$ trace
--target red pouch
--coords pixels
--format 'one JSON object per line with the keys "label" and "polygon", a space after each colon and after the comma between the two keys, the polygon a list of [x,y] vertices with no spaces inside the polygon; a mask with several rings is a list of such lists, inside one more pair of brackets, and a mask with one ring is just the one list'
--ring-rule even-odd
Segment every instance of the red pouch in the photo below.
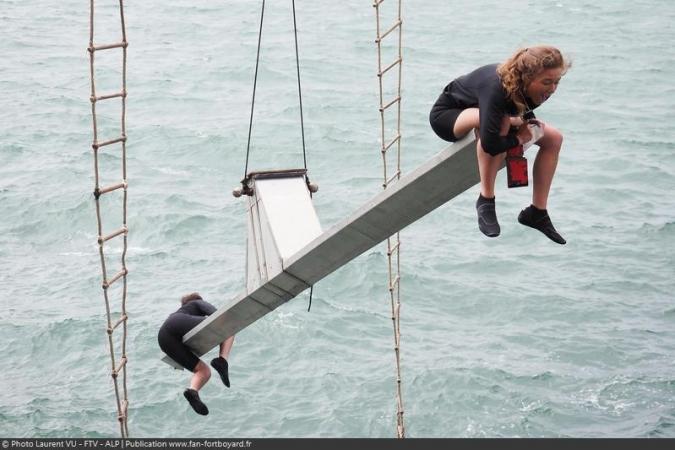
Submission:
{"label": "red pouch", "polygon": [[528,186],[528,173],[527,160],[523,155],[524,153],[523,146],[519,145],[508,150],[506,158],[507,178],[509,188]]}

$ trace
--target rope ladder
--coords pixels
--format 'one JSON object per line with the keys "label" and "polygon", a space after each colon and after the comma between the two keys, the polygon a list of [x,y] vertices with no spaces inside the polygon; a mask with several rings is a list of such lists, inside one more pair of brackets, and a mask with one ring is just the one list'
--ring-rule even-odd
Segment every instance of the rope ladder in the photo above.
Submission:
{"label": "rope ladder", "polygon": [[[401,177],[401,86],[402,64],[402,35],[401,0],[387,2],[396,10],[394,22],[384,30],[382,28],[384,0],[374,0],[373,5],[376,12],[376,34],[379,92],[379,108],[381,123],[381,131],[380,138],[383,167],[383,184],[384,189]],[[394,347],[396,366],[397,438],[405,438],[405,430],[403,416],[404,412],[403,408],[400,355],[400,249],[401,245],[400,234],[396,234],[387,239],[388,275],[388,288],[390,300],[394,337]],[[383,67],[383,40],[388,36],[397,37],[397,56],[394,60]],[[383,79],[387,72],[396,77],[396,85],[394,98],[385,100],[385,91]],[[385,113],[395,106],[396,122],[395,132],[393,137],[386,136]],[[395,169],[391,174],[388,168],[388,154],[394,150]]]}
{"label": "rope ladder", "polygon": [[[94,0],[90,0],[90,27],[88,52],[90,65],[91,107],[92,112],[94,169],[95,183],[94,195],[96,207],[98,243],[102,275],[102,285],[105,303],[109,349],[111,364],[111,376],[113,381],[120,432],[123,438],[129,437],[127,420],[128,412],[127,373],[126,369],[127,359],[126,349],[128,316],[126,311],[127,281],[128,270],[126,266],[127,240],[128,233],[127,216],[126,124],[126,102],[127,92],[126,85],[127,51],[128,43],[126,37],[123,0],[119,0],[119,11],[121,27],[121,42],[98,45],[94,45],[94,27],[95,9]],[[122,86],[120,91],[97,96],[95,80],[95,55],[99,52],[120,49],[122,53]],[[99,140],[99,125],[96,106],[99,102],[120,99],[121,107],[120,134],[107,140]],[[101,197],[118,191],[122,191],[122,224],[120,228],[107,234],[103,232]],[[101,186],[100,164],[99,152],[117,147],[121,150],[121,181],[107,186]],[[106,266],[104,244],[115,238],[122,238],[121,269],[110,277]],[[121,314],[116,318],[112,318],[109,288],[116,282],[122,282]],[[119,361],[116,357],[116,350],[112,334],[121,326],[122,333]]]}

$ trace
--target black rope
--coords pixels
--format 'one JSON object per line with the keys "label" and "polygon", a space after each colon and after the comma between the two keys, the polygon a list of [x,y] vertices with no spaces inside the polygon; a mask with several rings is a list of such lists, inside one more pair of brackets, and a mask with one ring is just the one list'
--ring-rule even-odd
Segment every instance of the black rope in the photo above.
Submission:
{"label": "black rope", "polygon": [[[305,138],[304,127],[304,118],[302,100],[299,59],[299,53],[297,31],[297,22],[296,15],[295,0],[292,0],[292,4],[294,31],[295,52],[299,102],[302,144],[303,154],[303,160],[305,171],[307,168],[307,162]],[[243,179],[246,179],[248,170],[251,137],[257,81],[263,24],[265,3],[265,0],[262,3],[260,25],[258,41],[253,91],[251,105],[251,111],[249,125],[247,145],[246,160]]]}
{"label": "black rope", "polygon": [[312,300],[313,288],[313,286],[311,286],[310,289],[309,299],[308,310],[306,311],[310,312]]}
{"label": "black rope", "polygon": [[[303,111],[302,103],[301,86],[300,78],[299,57],[298,45],[297,30],[296,14],[295,5],[295,0],[292,0],[293,16],[294,30],[295,44],[296,62],[297,74],[298,88],[300,111],[301,130],[302,138],[304,168],[307,169],[307,164],[305,142],[304,128]],[[310,294],[310,300],[311,298],[311,292]]]}
{"label": "black rope", "polygon": [[251,110],[249,126],[246,159],[244,174],[243,178],[245,179],[247,176],[250,148],[251,134],[254,110],[255,97],[257,81],[261,43],[261,39],[263,26],[264,12],[265,4],[265,0],[263,0],[262,3],[260,26],[258,40],[256,61],[253,90],[251,106]]}

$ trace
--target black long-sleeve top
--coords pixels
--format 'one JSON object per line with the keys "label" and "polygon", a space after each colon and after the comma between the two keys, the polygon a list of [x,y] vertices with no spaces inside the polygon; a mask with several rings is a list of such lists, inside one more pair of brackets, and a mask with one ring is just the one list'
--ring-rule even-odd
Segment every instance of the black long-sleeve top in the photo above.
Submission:
{"label": "black long-sleeve top", "polygon": [[187,314],[193,316],[208,316],[212,314],[217,310],[213,305],[203,300],[199,299],[197,300],[193,300],[180,307],[175,313],[180,313]]}
{"label": "black long-sleeve top", "polygon": [[[457,78],[447,85],[435,105],[445,104],[451,108],[459,108],[464,109],[474,107],[479,107],[480,133],[481,144],[484,150],[494,156],[518,145],[518,140],[516,136],[516,130],[511,129],[506,136],[500,136],[502,118],[506,115],[513,116],[518,115],[517,107],[507,96],[497,72],[497,64],[490,64],[479,68],[467,74]],[[529,119],[534,118],[534,114],[530,110],[524,118]],[[527,98],[528,107],[532,102]]]}

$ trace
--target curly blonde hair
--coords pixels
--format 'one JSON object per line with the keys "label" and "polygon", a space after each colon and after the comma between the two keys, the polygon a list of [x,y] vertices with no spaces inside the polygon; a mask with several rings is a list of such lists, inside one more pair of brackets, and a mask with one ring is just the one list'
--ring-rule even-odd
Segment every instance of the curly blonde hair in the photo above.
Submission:
{"label": "curly blonde hair", "polygon": [[542,70],[551,69],[563,68],[563,75],[571,66],[571,62],[564,57],[560,51],[556,47],[542,45],[533,47],[522,48],[517,51],[503,63],[498,66],[497,71],[508,97],[516,106],[521,115],[529,108],[525,105],[524,92],[528,86]]}

